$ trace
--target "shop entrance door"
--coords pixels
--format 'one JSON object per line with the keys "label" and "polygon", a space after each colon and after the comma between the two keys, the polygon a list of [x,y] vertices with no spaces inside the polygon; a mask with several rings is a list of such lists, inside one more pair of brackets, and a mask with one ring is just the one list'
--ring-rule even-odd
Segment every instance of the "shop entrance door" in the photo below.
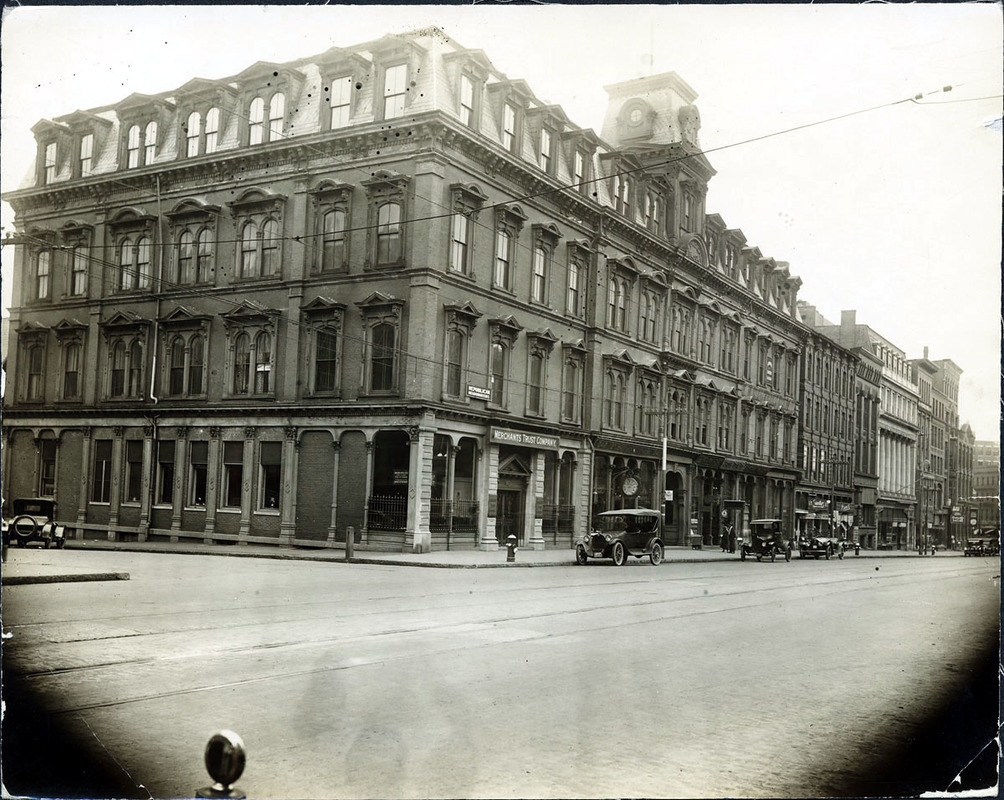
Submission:
{"label": "shop entrance door", "polygon": [[510,534],[516,536],[518,547],[523,545],[523,536],[524,494],[523,490],[500,489],[498,493],[498,510],[497,523],[498,537],[500,544],[504,546]]}

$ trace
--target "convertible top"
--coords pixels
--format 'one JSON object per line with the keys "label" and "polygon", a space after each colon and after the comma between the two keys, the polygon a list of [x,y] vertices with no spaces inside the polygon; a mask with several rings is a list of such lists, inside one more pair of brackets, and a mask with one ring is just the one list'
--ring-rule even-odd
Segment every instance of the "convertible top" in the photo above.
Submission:
{"label": "convertible top", "polygon": [[661,516],[661,512],[657,510],[641,508],[628,509],[611,510],[598,513],[596,516],[603,517],[621,516],[636,517],[640,517]]}

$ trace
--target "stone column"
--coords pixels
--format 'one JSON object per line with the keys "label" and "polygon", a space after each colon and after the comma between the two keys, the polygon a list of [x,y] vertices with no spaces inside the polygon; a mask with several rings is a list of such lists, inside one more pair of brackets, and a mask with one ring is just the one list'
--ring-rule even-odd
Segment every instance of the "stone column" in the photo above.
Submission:
{"label": "stone column", "polygon": [[[91,460],[92,438],[93,427],[89,426],[82,426],[82,450],[80,470],[80,497],[77,518],[77,523],[82,524],[86,523],[87,509],[90,495],[89,486],[92,465]],[[83,539],[83,532],[81,528],[77,528],[76,533],[76,539]]]}
{"label": "stone column", "polygon": [[528,498],[526,518],[530,523],[527,527],[530,533],[527,543],[530,550],[544,550],[543,523],[544,485],[545,455],[544,451],[537,451],[534,457],[534,466],[527,488],[533,499]]}
{"label": "stone column", "polygon": [[333,465],[331,494],[330,517],[330,522],[327,535],[327,542],[328,546],[333,546],[336,540],[337,522],[338,488],[340,447],[341,441],[333,436],[332,444],[333,454]]}
{"label": "stone column", "polygon": [[248,544],[247,539],[250,533],[252,492],[254,478],[256,427],[249,426],[244,429],[244,444],[242,469],[243,475],[243,481],[241,499],[241,515],[238,544]]}
{"label": "stone column", "polygon": [[369,504],[372,488],[372,482],[374,467],[374,450],[375,444],[372,439],[367,439],[365,444],[366,448],[366,475],[364,487],[364,507],[363,522],[360,539],[362,544],[367,543],[368,539]]}
{"label": "stone column", "polygon": [[296,505],[299,444],[296,427],[290,426],[285,428],[282,449],[282,497],[280,502],[281,514],[279,544],[283,546],[291,546],[295,535],[296,523]]}
{"label": "stone column", "polygon": [[434,427],[423,425],[413,427],[409,432],[411,440],[410,449],[408,504],[406,530],[406,548],[417,553],[425,553],[431,551],[431,532],[429,526],[429,519],[431,508],[431,485]]}
{"label": "stone column", "polygon": [[111,481],[109,501],[109,528],[106,538],[110,541],[117,541],[117,534],[114,528],[118,525],[121,496],[122,450],[124,446],[124,429],[121,425],[113,428],[113,435],[111,459]]}
{"label": "stone column", "polygon": [[220,474],[221,442],[221,427],[214,426],[209,429],[210,438],[208,452],[207,478],[206,515],[204,534],[204,543],[212,543],[215,530],[215,521],[218,504],[218,479]]}
{"label": "stone column", "polygon": [[187,438],[189,430],[187,426],[177,426],[176,431],[176,439],[174,459],[174,489],[172,498],[171,535],[170,542],[179,542],[177,532],[181,530],[182,512],[185,501],[185,490],[187,486],[186,475],[188,444]]}
{"label": "stone column", "polygon": [[142,473],[141,486],[139,530],[138,541],[146,541],[148,537],[150,524],[152,472],[153,466],[153,444],[154,430],[153,426],[145,426],[143,430]]}
{"label": "stone column", "polygon": [[479,549],[483,551],[490,551],[499,549],[499,543],[497,539],[497,522],[499,450],[497,445],[489,445],[487,473],[483,498],[484,505],[487,510],[487,519],[484,533],[479,544]]}

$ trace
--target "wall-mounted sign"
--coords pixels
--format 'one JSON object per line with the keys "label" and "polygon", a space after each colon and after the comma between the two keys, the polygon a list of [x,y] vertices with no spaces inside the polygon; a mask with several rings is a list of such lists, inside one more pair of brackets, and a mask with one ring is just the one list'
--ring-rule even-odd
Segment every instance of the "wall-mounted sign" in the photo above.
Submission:
{"label": "wall-mounted sign", "polygon": [[490,400],[491,394],[490,389],[480,387],[476,386],[468,385],[467,392],[468,397],[476,399],[486,400]]}
{"label": "wall-mounted sign", "polygon": [[397,485],[407,485],[409,478],[409,472],[406,470],[393,470],[393,482]]}
{"label": "wall-mounted sign", "polygon": [[500,444],[508,444],[529,447],[557,450],[559,443],[558,437],[548,436],[534,433],[497,428],[491,428],[490,433],[490,442]]}
{"label": "wall-mounted sign", "polygon": [[664,500],[667,502],[672,502],[674,498],[674,490],[664,490]]}

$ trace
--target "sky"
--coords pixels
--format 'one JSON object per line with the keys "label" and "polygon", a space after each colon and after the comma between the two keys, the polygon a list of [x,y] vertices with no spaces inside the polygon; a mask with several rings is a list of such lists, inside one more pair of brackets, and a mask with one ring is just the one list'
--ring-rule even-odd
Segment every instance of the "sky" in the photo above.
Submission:
{"label": "sky", "polygon": [[[960,415],[982,440],[999,438],[1001,356],[1001,136],[1002,14],[1000,5],[985,3],[813,5],[488,5],[475,3],[463,6],[157,6],[5,8],[0,38],[3,82],[0,94],[0,190],[8,192],[20,185],[35,158],[33,124],[81,109],[110,105],[132,94],[169,92],[195,77],[222,79],[260,61],[287,61],[434,24],[465,47],[481,49],[507,77],[524,79],[540,99],[560,105],[574,123],[600,132],[607,99],[604,85],[673,70],[695,89],[702,122],[700,141],[717,174],[710,182],[707,205],[766,255],[785,262],[803,282],[799,296],[835,323],[846,309],[911,357],[949,358],[961,368]],[[3,247],[3,307],[8,314],[13,247]],[[0,233],[14,230],[13,211],[0,202]]]}

